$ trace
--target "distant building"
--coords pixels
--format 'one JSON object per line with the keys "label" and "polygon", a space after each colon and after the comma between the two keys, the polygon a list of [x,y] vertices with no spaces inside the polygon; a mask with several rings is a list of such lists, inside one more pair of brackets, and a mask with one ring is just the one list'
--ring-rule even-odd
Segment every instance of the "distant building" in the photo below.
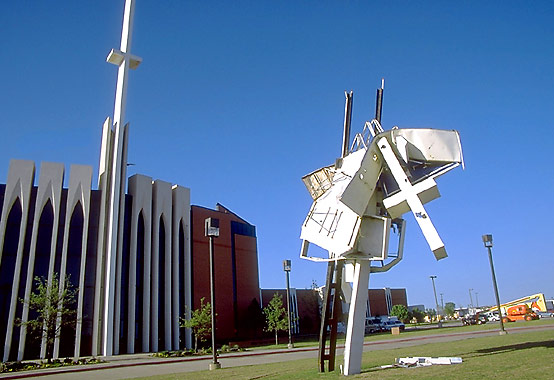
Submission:
{"label": "distant building", "polygon": [[[319,333],[320,323],[320,312],[321,302],[317,290],[307,289],[302,289],[290,288],[291,304],[291,330],[294,335],[310,335]],[[282,297],[284,307],[287,308],[286,297],[286,289],[261,289],[262,301],[262,306],[266,307],[276,293]]]}
{"label": "distant building", "polygon": [[[290,288],[291,299],[292,333],[301,335],[319,334],[321,320],[320,316],[322,304],[321,293],[318,289],[300,289]],[[407,307],[407,297],[405,289],[395,289],[386,288],[382,289],[369,289],[368,294],[369,298],[366,316],[382,316],[389,315],[393,306],[399,304]],[[286,289],[262,289],[262,306],[265,307],[276,293],[282,296],[284,305],[286,308]],[[348,306],[343,303],[343,312],[348,314]]]}
{"label": "distant building", "polygon": [[393,305],[399,305],[408,306],[407,301],[406,289],[398,289],[384,288],[382,289],[371,289],[368,291],[369,315],[374,316],[390,315]]}

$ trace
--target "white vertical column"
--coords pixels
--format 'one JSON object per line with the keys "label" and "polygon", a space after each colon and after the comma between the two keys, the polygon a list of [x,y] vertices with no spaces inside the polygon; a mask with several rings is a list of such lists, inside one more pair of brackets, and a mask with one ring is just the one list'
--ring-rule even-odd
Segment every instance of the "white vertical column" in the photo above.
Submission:
{"label": "white vertical column", "polygon": [[76,332],[74,354],[74,360],[77,360],[80,356],[83,313],[85,286],[85,279],[89,225],[90,215],[91,181],[92,183],[92,168],[89,166],[75,165],[71,165],[70,172],[70,184],[68,193],[75,193],[75,197],[80,200],[83,210],[83,230],[81,244],[81,257],[79,275],[79,280],[76,323]]}
{"label": "white vertical column", "polygon": [[150,282],[152,273],[151,263],[152,261],[152,215],[151,211],[152,203],[152,198],[150,198],[150,206],[148,218],[145,215],[144,228],[144,259],[143,263],[144,267],[143,276],[143,284],[144,288],[143,295],[143,308],[142,313],[143,317],[142,332],[142,352],[149,352],[151,347],[150,342],[151,327],[150,318],[150,312],[152,307],[151,300],[152,287]]}
{"label": "white vertical column", "polygon": [[[171,183],[159,180],[155,180],[153,186],[153,206],[152,210],[153,216],[152,231],[153,235],[152,242],[152,285],[151,330],[152,351],[156,351],[163,348],[158,345],[159,335],[159,320],[163,319],[164,323],[164,329],[162,333],[164,338],[164,345],[163,349],[168,350],[171,346],[171,312],[172,308],[171,301],[171,249],[172,243],[171,239],[172,231],[172,196]],[[165,230],[163,255],[164,261],[164,266],[160,268],[160,260],[162,252],[160,250],[160,221],[163,220]],[[159,316],[159,297],[163,297],[164,308]],[[163,272],[164,276],[164,284],[159,284],[159,275]]]}
{"label": "white vertical column", "polygon": [[354,263],[354,277],[352,295],[350,306],[347,329],[344,358],[344,375],[358,374],[361,370],[361,363],[363,348],[363,344],[365,329],[365,320],[368,291],[370,267],[369,261],[365,260],[356,260]]}
{"label": "white vertical column", "polygon": [[[86,257],[88,236],[88,226],[90,211],[90,193],[92,177],[92,168],[87,166],[75,165],[71,165],[69,186],[67,194],[65,219],[59,282],[59,294],[61,294],[64,290],[67,267],[67,263],[69,244],[69,235],[71,220],[73,214],[76,207],[81,207],[83,218],[83,227],[81,239],[79,282],[78,302],[77,308],[76,332],[74,353],[78,348],[80,352],[80,336],[82,325],[82,310],[84,291],[84,266],[86,261]],[[53,358],[59,357],[60,337],[56,337],[54,343],[54,347]],[[58,309],[56,321],[56,329],[59,329],[62,321],[61,309],[62,305],[58,305]],[[81,287],[81,279],[83,282],[83,287]]]}
{"label": "white vertical column", "polygon": [[101,192],[101,199],[98,231],[96,268],[95,277],[95,290],[93,316],[92,349],[92,355],[97,356],[102,352],[101,347],[103,328],[103,304],[104,306],[103,294],[105,277],[104,270],[104,265],[106,253],[107,225],[107,220],[111,182],[110,183],[112,169],[110,165],[113,154],[113,146],[114,134],[111,128],[111,119],[108,117],[103,124],[101,153],[99,167],[98,188]]}
{"label": "white vertical column", "polygon": [[[166,225],[165,234],[165,246],[164,253],[165,257],[164,262],[166,266],[162,269],[165,271],[164,282],[164,303],[165,309],[163,310],[164,316],[164,350],[172,350],[172,312],[173,308],[172,301],[172,294],[173,290],[172,281],[172,264],[173,266],[172,257],[172,229],[171,206],[169,207],[169,213],[165,215],[165,221]],[[170,198],[171,200],[171,193]]]}
{"label": "white vertical column", "polygon": [[126,0],[121,39],[120,51],[112,49],[106,61],[119,66],[114,109],[114,153],[110,165],[112,169],[110,181],[112,185],[109,190],[109,198],[106,223],[107,223],[107,232],[105,262],[105,274],[106,278],[104,292],[102,334],[102,355],[112,355],[114,347],[114,327],[115,291],[117,255],[122,253],[117,250],[120,246],[120,219],[122,196],[124,192],[125,183],[124,179],[126,166],[124,126],[128,76],[130,68],[136,68],[140,62],[140,58],[130,55],[134,8],[134,0]]}
{"label": "white vertical column", "polygon": [[[184,302],[185,318],[190,319],[192,307],[192,273],[191,250],[191,219],[190,189],[186,188],[186,209],[183,217],[184,225],[184,262],[179,265],[184,266],[184,279],[179,280],[184,282],[184,293],[181,297],[181,301]],[[189,349],[192,348],[192,336],[191,329],[186,329],[185,334],[185,347]]]}
{"label": "white vertical column", "polygon": [[[149,252],[151,245],[149,237],[151,228],[150,225],[152,202],[152,178],[141,175],[134,175],[129,180],[128,189],[132,199],[129,246],[130,244],[129,267],[128,302],[127,329],[127,353],[135,353],[135,329],[137,308],[142,306],[136,304],[136,298],[137,292],[142,292],[143,300],[143,305],[145,301],[149,300],[149,296],[146,296],[146,291],[149,294],[149,279],[147,282],[144,277],[139,277],[143,288],[137,288],[137,276],[144,276],[146,256],[150,260],[148,252]],[[139,219],[142,212],[144,232],[143,241],[143,247],[138,247],[138,231]],[[141,249],[143,253],[142,272],[137,274],[138,259],[137,254],[138,249]],[[149,327],[149,323],[142,323],[141,330],[138,334],[147,338],[141,338],[148,340],[149,328],[144,335],[142,329]],[[143,311],[141,308],[140,312],[142,315]]]}
{"label": "white vertical column", "polygon": [[[180,305],[185,305],[184,295],[180,293],[181,284],[183,284],[184,294],[190,293],[190,275],[187,277],[187,255],[190,255],[189,243],[190,205],[190,189],[176,185],[172,189],[172,216],[173,220],[172,269],[172,313],[171,317],[172,329],[172,339],[173,349],[178,349],[180,340],[180,328],[179,319]],[[183,230],[183,246],[181,246],[180,237],[180,228],[182,224]],[[181,272],[181,268],[183,268],[184,278],[180,278]],[[179,257],[182,249],[184,253],[183,258]],[[186,343],[186,335],[185,337],[185,345]]]}
{"label": "white vertical column", "polygon": [[159,206],[157,198],[158,188],[156,181],[153,182],[153,211],[151,228],[152,226],[152,238],[151,261],[150,271],[151,275],[148,281],[151,281],[150,290],[151,290],[150,311],[150,324],[151,328],[150,335],[150,348],[152,352],[158,352],[158,331],[159,289],[159,256],[160,252],[159,247],[159,238],[160,216],[158,210]]}
{"label": "white vertical column", "polygon": [[121,322],[120,318],[121,314],[121,290],[123,285],[122,280],[123,248],[124,232],[125,198],[124,184],[126,179],[126,167],[128,146],[129,124],[126,124],[123,133],[123,141],[122,158],[125,163],[121,168],[120,179],[121,186],[120,189],[119,216],[118,234],[117,243],[118,243],[116,259],[115,301],[114,342],[114,353],[115,355],[119,354],[120,336],[120,328]]}
{"label": "white vertical column", "polygon": [[[30,205],[31,188],[33,184],[35,167],[33,161],[11,160],[8,176],[8,183],[6,189],[4,206],[8,206],[6,212],[6,220],[9,211],[18,198],[21,203],[22,216],[19,231],[19,237],[11,295],[10,308],[9,306],[7,328],[4,345],[4,350],[3,361],[8,361],[11,347],[11,342],[12,338],[19,285],[27,223]],[[1,242],[0,248],[3,248],[3,238]],[[4,231],[6,226],[4,221]]]}
{"label": "white vertical column", "polygon": [[[57,234],[59,222],[61,195],[64,173],[64,165],[60,164],[44,162],[41,165],[37,195],[34,214],[28,265],[27,272],[24,299],[28,300],[31,292],[34,279],[34,273],[39,225],[40,219],[45,205],[50,201],[52,206],[53,214],[53,222],[51,232],[51,242],[49,252],[50,256],[54,255],[57,242]],[[27,330],[26,325],[22,325],[20,331],[17,361],[23,360]],[[29,304],[24,302],[21,320],[23,323],[28,321],[29,308]]]}

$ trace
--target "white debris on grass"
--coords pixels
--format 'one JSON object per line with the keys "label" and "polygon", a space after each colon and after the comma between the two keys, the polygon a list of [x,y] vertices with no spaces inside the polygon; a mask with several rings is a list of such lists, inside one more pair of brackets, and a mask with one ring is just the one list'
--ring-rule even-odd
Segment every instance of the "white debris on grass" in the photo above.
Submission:
{"label": "white debris on grass", "polygon": [[397,358],[395,361],[397,362],[393,365],[389,365],[381,366],[381,368],[393,368],[400,367],[404,368],[413,367],[419,367],[435,365],[439,365],[462,364],[462,357],[405,357],[403,358]]}

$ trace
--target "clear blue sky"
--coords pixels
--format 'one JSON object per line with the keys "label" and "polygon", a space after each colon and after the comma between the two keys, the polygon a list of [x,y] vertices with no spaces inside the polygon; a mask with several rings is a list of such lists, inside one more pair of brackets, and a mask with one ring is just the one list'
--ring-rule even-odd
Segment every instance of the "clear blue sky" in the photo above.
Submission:
{"label": "clear blue sky", "polygon": [[[426,206],[447,247],[449,258],[436,262],[412,216],[407,214],[408,226],[404,261],[387,273],[371,275],[370,287],[406,287],[410,304],[434,305],[430,275],[436,275],[437,293],[443,293],[445,302],[468,305],[470,288],[477,292],[480,305],[494,303],[489,265],[481,234],[494,234],[494,252],[501,302],[538,292],[554,298],[553,195],[554,3],[545,1],[383,2],[345,1],[169,1],[137,0],[132,52],[145,60],[130,76],[127,119],[131,124],[129,174],[140,173],[191,188],[192,203],[213,208],[218,201],[257,226],[260,281],[263,288],[285,287],[282,259],[292,259],[291,285],[300,288],[324,283],[325,265],[299,260],[301,224],[312,202],[300,179],[306,173],[333,162],[340,153],[345,90],[354,90],[353,133],[374,116],[375,91],[382,77],[386,79],[382,122],[385,127],[430,127],[460,131],[467,169],[458,168],[437,180],[442,196]],[[124,0],[72,1],[6,1],[0,4],[0,182],[5,183],[10,158],[66,163],[93,165],[96,183],[102,123],[112,113],[117,69],[104,61],[110,49],[119,47]]]}

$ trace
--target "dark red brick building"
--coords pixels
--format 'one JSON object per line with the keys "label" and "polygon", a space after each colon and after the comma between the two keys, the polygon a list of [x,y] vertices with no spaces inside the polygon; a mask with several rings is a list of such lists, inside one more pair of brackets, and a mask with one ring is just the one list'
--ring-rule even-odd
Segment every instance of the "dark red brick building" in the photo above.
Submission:
{"label": "dark red brick building", "polygon": [[369,289],[368,291],[370,314],[372,316],[376,316],[389,315],[393,306],[398,304],[408,307],[406,289],[398,289],[384,288],[382,289]]}
{"label": "dark red brick building", "polygon": [[214,239],[215,292],[216,296],[217,330],[216,336],[218,341],[236,340],[249,337],[256,334],[261,313],[256,228],[252,225],[222,205],[218,203],[215,210],[197,206],[191,206],[191,250],[193,309],[197,309],[200,305],[201,298],[210,301],[209,240],[205,237],[204,224],[206,218],[215,218],[219,219],[220,236]]}

